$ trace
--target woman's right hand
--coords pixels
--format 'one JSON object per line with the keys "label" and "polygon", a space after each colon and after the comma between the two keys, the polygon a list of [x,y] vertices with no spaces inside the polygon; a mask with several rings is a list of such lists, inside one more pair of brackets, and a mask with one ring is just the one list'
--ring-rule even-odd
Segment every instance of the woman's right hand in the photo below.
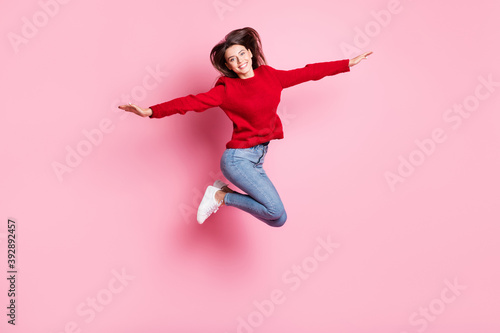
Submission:
{"label": "woman's right hand", "polygon": [[152,111],[151,108],[144,109],[140,107],[130,103],[129,104],[117,106],[119,108],[126,111],[131,112],[138,115],[142,117],[148,117],[152,115]]}

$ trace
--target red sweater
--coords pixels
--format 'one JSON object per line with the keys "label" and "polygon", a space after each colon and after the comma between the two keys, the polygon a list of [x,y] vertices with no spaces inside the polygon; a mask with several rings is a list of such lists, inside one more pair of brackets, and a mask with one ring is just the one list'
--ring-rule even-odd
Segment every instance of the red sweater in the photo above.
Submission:
{"label": "red sweater", "polygon": [[188,111],[201,112],[213,107],[220,107],[233,122],[233,132],[231,140],[226,144],[226,148],[248,148],[275,139],[280,139],[284,137],[282,124],[277,112],[282,90],[289,87],[311,80],[318,80],[326,76],[350,71],[349,59],[336,61],[310,64],[302,68],[287,71],[275,69],[264,64],[254,70],[254,76],[247,79],[220,77],[213,88],[208,92],[174,99],[151,107],[153,112],[150,118],[160,118],[178,113],[183,115]]}

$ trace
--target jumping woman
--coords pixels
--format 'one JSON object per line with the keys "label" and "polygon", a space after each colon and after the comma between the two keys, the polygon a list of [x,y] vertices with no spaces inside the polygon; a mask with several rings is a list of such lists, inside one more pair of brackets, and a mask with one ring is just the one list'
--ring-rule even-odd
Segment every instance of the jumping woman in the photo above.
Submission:
{"label": "jumping woman", "polygon": [[142,117],[160,118],[176,114],[184,114],[189,111],[201,112],[214,107],[220,107],[233,122],[233,133],[220,160],[221,170],[226,179],[246,193],[240,193],[232,190],[222,180],[216,180],[214,184],[208,186],[197,211],[197,220],[201,224],[222,206],[233,206],[251,214],[258,219],[273,227],[280,227],[285,223],[287,216],[279,194],[263,168],[263,164],[271,140],[284,138],[282,124],[277,112],[282,90],[301,83],[345,72],[372,53],[368,52],[351,59],[310,64],[302,68],[287,71],[274,69],[266,64],[259,35],[254,29],[248,27],[230,32],[222,41],[213,47],[210,56],[212,64],[221,74],[214,87],[207,92],[174,99],[145,109],[132,104],[118,106],[120,109],[134,113]]}

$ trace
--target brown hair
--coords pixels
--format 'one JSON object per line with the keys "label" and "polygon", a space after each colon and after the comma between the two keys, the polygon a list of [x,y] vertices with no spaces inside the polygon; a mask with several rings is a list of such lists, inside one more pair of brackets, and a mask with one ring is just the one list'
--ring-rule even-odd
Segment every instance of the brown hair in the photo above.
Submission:
{"label": "brown hair", "polygon": [[257,68],[261,65],[267,65],[262,49],[260,37],[256,30],[249,27],[234,30],[225,36],[225,38],[212,48],[210,55],[211,62],[216,69],[224,76],[235,78],[239,77],[233,71],[227,68],[226,64],[225,53],[228,48],[234,45],[241,45],[250,50],[253,54],[252,65],[253,69]]}

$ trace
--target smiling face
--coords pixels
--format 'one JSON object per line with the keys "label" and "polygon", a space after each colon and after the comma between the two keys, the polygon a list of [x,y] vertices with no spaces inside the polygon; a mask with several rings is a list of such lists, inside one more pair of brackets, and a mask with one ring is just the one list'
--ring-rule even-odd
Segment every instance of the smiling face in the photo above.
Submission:
{"label": "smiling face", "polygon": [[242,79],[253,77],[254,73],[252,65],[252,52],[244,46],[240,45],[233,45],[227,49],[225,53],[226,66],[235,73]]}

